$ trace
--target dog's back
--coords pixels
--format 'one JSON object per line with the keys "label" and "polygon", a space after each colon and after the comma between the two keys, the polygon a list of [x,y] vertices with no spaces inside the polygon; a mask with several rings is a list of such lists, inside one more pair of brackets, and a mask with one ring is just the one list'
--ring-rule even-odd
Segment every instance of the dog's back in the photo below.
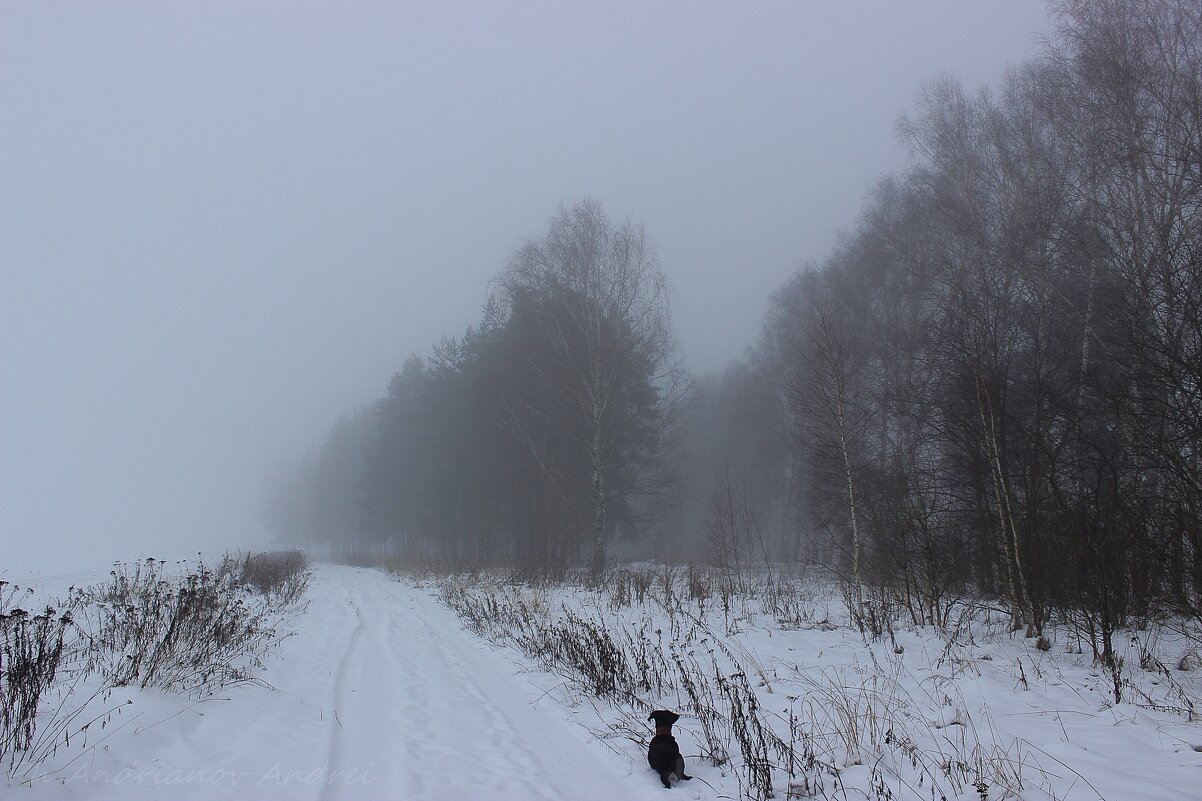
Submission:
{"label": "dog's back", "polygon": [[680,753],[678,744],[672,735],[659,734],[653,737],[650,743],[648,751],[648,760],[651,767],[657,771],[664,772],[673,772],[676,767],[676,763]]}

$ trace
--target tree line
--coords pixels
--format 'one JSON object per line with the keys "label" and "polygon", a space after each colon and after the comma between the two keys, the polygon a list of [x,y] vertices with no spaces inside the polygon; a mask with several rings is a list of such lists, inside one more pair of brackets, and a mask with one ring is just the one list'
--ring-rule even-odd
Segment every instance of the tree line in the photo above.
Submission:
{"label": "tree line", "polygon": [[605,567],[614,538],[638,536],[654,521],[669,475],[664,443],[678,416],[687,382],[671,335],[667,287],[655,253],[640,225],[612,223],[594,200],[559,210],[543,238],[529,241],[510,258],[478,323],[461,336],[444,338],[428,357],[410,356],[376,404],[338,422],[315,458],[304,465],[275,498],[275,516],[281,528],[311,540],[332,540],[339,550],[387,552],[463,565],[510,564],[532,573],[557,572],[582,562],[598,572]]}
{"label": "tree line", "polygon": [[[756,479],[733,495],[782,522],[769,532],[779,554],[830,564],[846,582],[849,607],[862,626],[876,630],[900,607],[918,623],[945,625],[955,600],[972,591],[1003,600],[1015,624],[1037,637],[1051,614],[1062,611],[1088,634],[1103,662],[1113,662],[1112,635],[1116,628],[1168,610],[1202,619],[1202,9],[1196,2],[1124,2],[1060,3],[1057,31],[1039,58],[1011,71],[997,89],[969,93],[951,77],[930,82],[899,130],[916,155],[912,169],[877,185],[853,230],[823,264],[801,271],[775,295],[762,337],[750,358],[708,385],[717,429],[735,430],[751,421],[742,441],[718,456]],[[788,430],[790,447],[746,448],[746,442],[768,443]]]}
{"label": "tree line", "polygon": [[1111,634],[1131,620],[1167,611],[1202,617],[1202,7],[1177,0],[1071,0],[1053,6],[1057,26],[1037,58],[1010,71],[997,87],[970,92],[949,76],[929,82],[898,130],[914,153],[911,168],[876,185],[854,227],[825,261],[801,270],[774,295],[759,339],[739,363],[690,387],[673,344],[663,275],[640,227],[610,223],[595,202],[564,209],[546,234],[514,254],[478,327],[440,344],[429,358],[410,358],[377,405],[341,422],[280,507],[292,529],[374,543],[388,540],[458,558],[544,569],[583,564],[599,569],[622,537],[731,562],[784,559],[824,564],[842,579],[853,618],[876,633],[898,612],[921,624],[946,625],[956,600],[974,594],[1001,599],[1015,624],[1037,637],[1052,614],[1064,613],[1088,633],[1100,659],[1113,661]]}

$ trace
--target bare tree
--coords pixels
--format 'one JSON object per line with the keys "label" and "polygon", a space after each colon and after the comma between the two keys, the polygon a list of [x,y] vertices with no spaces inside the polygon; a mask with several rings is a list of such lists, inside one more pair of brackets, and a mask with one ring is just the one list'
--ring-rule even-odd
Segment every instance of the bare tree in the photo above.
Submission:
{"label": "bare tree", "polygon": [[531,379],[541,384],[537,392],[520,390],[505,401],[514,426],[527,429],[526,441],[533,446],[532,429],[548,428],[574,447],[582,460],[584,480],[573,479],[571,491],[586,499],[590,517],[590,565],[595,574],[605,567],[609,541],[616,525],[639,526],[633,502],[657,491],[657,453],[662,436],[675,419],[677,406],[688,384],[671,335],[667,284],[641,226],[628,222],[613,226],[595,201],[587,201],[560,211],[543,240],[531,241],[515,253],[499,283],[509,298],[513,316],[529,322],[538,339],[524,353]]}
{"label": "bare tree", "polygon": [[796,332],[802,337],[794,342],[795,369],[790,371],[787,385],[795,408],[801,421],[800,446],[808,451],[811,473],[841,486],[841,503],[847,524],[849,564],[845,582],[849,612],[862,631],[867,622],[862,571],[863,536],[861,529],[862,517],[858,495],[858,478],[861,466],[860,443],[863,427],[862,409],[855,402],[857,363],[851,352],[845,323],[834,318],[830,299],[814,281],[815,296],[808,299],[810,307],[803,326]]}

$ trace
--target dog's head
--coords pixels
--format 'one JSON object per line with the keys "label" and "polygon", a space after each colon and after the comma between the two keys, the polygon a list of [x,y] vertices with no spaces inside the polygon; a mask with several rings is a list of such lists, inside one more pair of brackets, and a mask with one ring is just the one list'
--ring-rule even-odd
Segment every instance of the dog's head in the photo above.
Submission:
{"label": "dog's head", "polygon": [[648,720],[654,720],[657,729],[662,728],[666,728],[670,729],[673,724],[678,721],[680,716],[673,712],[666,710],[655,710],[649,714]]}

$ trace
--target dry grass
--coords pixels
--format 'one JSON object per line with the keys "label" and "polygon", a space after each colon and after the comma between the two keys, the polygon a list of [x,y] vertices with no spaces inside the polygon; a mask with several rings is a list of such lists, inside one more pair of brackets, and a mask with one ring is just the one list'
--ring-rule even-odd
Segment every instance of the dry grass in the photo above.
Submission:
{"label": "dry grass", "polygon": [[[282,639],[278,625],[298,608],[310,576],[304,556],[294,552],[239,558],[227,555],[216,562],[168,563],[153,558],[114,565],[108,580],[82,589],[70,588],[66,598],[37,615],[15,605],[30,594],[0,582],[0,757],[10,777],[23,776],[74,738],[84,741],[93,723],[103,726],[120,708],[108,703],[113,688],[128,686],[151,687],[203,699],[230,685],[258,682],[263,657]],[[56,692],[60,702],[52,709],[45,709],[49,694]]]}

